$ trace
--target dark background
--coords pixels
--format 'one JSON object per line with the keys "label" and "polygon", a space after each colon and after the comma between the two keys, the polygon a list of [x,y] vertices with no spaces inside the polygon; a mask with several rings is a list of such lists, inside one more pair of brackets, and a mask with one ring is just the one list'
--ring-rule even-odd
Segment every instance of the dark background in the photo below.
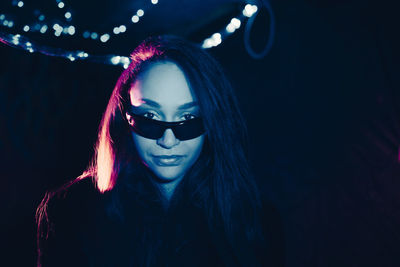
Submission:
{"label": "dark background", "polygon": [[[395,1],[323,0],[271,0],[276,19],[276,35],[271,53],[261,60],[252,59],[243,46],[243,26],[219,46],[209,50],[222,64],[233,81],[249,126],[251,162],[264,199],[271,201],[280,212],[285,229],[287,249],[287,266],[400,266],[400,175],[399,152],[400,137],[399,34],[399,6]],[[1,247],[1,266],[33,266],[35,261],[35,210],[45,192],[79,175],[86,166],[92,154],[98,125],[110,94],[123,67],[45,56],[0,45],[0,152]],[[90,53],[128,55],[141,40],[150,34],[169,33],[180,35],[199,42],[227,24],[232,17],[240,13],[242,3],[238,1],[162,1],[153,7],[146,1],[85,1],[71,0],[65,2],[73,11],[74,24],[83,28],[107,31],[126,22],[128,31],[105,44],[76,36],[57,38],[50,34],[45,35],[30,33],[24,34],[40,44],[72,50],[85,50]],[[14,8],[10,1],[1,1],[0,13],[16,15],[15,21],[32,21],[32,10],[38,7],[51,18],[63,16],[52,1],[26,1],[23,9]],[[251,33],[254,48],[260,50],[267,40],[268,18],[266,11],[262,8]],[[148,7],[142,20],[136,26],[130,23],[130,15],[140,7]],[[5,33],[23,33],[20,29],[0,27]]]}

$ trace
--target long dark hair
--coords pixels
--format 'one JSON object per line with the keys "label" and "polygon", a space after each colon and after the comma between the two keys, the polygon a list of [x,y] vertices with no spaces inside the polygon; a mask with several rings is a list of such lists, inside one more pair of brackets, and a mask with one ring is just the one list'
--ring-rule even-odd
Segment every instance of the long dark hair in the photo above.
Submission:
{"label": "long dark hair", "polygon": [[[139,169],[135,173],[136,152],[125,116],[125,110],[130,102],[128,92],[136,78],[150,63],[160,61],[170,61],[178,65],[185,75],[192,91],[196,96],[206,131],[206,139],[200,157],[184,178],[185,190],[202,210],[206,216],[210,229],[222,232],[235,251],[239,253],[244,248],[248,249],[249,244],[262,238],[259,216],[261,206],[258,191],[249,167],[247,152],[247,133],[245,123],[232,87],[222,69],[215,59],[197,45],[177,37],[171,36],[158,36],[146,39],[131,53],[131,62],[128,68],[121,75],[112,93],[101,122],[94,157],[88,168],[78,179],[86,177],[93,177],[97,188],[100,192],[115,191],[123,181],[120,177],[128,169],[134,173],[139,174]],[[244,264],[249,262],[245,259],[239,259]]]}

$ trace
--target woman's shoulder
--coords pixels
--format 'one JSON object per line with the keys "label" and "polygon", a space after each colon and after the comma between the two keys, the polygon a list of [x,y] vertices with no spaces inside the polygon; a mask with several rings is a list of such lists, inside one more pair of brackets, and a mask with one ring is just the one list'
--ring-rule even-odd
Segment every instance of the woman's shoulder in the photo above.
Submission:
{"label": "woman's shoulder", "polygon": [[[88,230],[93,224],[101,195],[97,190],[90,177],[80,179],[76,179],[67,183],[56,189],[46,193],[36,212],[37,232],[37,240],[38,260],[39,266],[83,266],[85,261],[84,248],[83,244],[87,237]],[[63,261],[75,264],[64,264],[59,261]]]}
{"label": "woman's shoulder", "polygon": [[92,208],[94,203],[99,200],[99,194],[90,176],[85,178],[75,179],[66,183],[60,187],[54,190],[47,191],[36,211],[36,219],[39,231],[43,234],[45,232],[48,236],[48,232],[52,230],[54,224],[70,224],[75,220],[77,220],[83,216],[87,216]]}
{"label": "woman's shoulder", "polygon": [[69,206],[78,208],[89,201],[94,200],[98,194],[92,179],[90,177],[86,177],[80,179],[78,178],[66,183],[57,189],[46,192],[44,199],[41,203],[51,209],[55,206]]}

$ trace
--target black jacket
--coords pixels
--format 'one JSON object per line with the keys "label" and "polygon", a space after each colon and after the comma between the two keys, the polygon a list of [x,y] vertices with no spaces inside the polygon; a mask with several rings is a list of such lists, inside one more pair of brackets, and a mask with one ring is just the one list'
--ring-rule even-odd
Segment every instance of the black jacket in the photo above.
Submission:
{"label": "black jacket", "polygon": [[[110,216],[110,212],[115,212],[110,204],[116,201],[112,196],[111,191],[101,195],[95,188],[90,179],[83,179],[46,196],[45,203],[41,208],[41,216],[38,239],[39,249],[38,266],[146,266],[146,262],[151,266],[240,266],[231,247],[220,231],[210,231],[205,217],[200,209],[185,201],[174,201],[166,212],[157,202],[141,201],[140,197],[133,197],[127,192],[120,192],[119,204],[122,209],[134,210],[134,212],[124,212]],[[263,221],[264,233],[267,242],[258,248],[254,257],[250,256],[247,266],[258,266],[258,262],[263,266],[284,266],[284,246],[281,223],[277,214],[271,207],[264,207]]]}

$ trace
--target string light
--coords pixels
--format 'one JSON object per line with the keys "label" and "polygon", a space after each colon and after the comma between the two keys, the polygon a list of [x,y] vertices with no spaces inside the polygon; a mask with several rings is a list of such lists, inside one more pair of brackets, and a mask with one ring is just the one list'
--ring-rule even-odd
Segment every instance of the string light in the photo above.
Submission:
{"label": "string light", "polygon": [[73,26],[69,26],[68,28],[68,32],[70,35],[74,35],[75,33],[75,27]]}
{"label": "string light", "polygon": [[233,33],[238,29],[239,29],[241,25],[244,18],[245,17],[250,17],[257,13],[258,7],[247,3],[242,12],[242,16],[232,18],[228,24],[224,28],[224,29],[219,32],[213,34],[209,37],[204,40],[202,44],[202,48],[207,49],[220,45],[225,38]]}
{"label": "string light", "polygon": [[103,36],[102,34],[100,38],[101,42],[107,42],[109,40],[110,36],[109,34],[103,34]]}
{"label": "string light", "polygon": [[133,23],[137,23],[139,20],[139,16],[137,15],[133,15],[131,19]]}
{"label": "string light", "polygon": [[[6,19],[6,16],[3,14],[0,15],[0,25],[4,25],[2,26],[8,27],[10,28],[14,26],[14,22],[10,19]],[[1,21],[2,21],[4,22],[1,23]]]}
{"label": "string light", "polygon": [[121,25],[120,27],[119,25],[119,31],[120,33],[124,33],[126,30],[126,26],[125,25]]}
{"label": "string light", "polygon": [[144,11],[141,9],[140,8],[137,12],[137,14],[140,18],[141,17],[144,15]]}
{"label": "string light", "polygon": [[[62,34],[74,35],[77,31],[79,35],[86,39],[90,37],[94,40],[99,40],[104,43],[105,39],[110,40],[112,33],[116,35],[127,32],[127,28],[125,25],[117,26],[113,27],[111,32],[104,32],[100,35],[105,37],[101,38],[97,38],[99,35],[94,31],[85,30],[79,31],[77,29],[81,29],[78,27],[74,29],[76,31],[72,30],[73,34],[71,34],[70,25],[60,25],[63,29],[62,31],[58,30],[53,34],[58,37]],[[37,23],[33,23],[30,25],[26,25],[30,27],[28,31],[39,31],[43,34],[47,32],[42,26],[44,24]],[[134,24],[138,23],[141,17],[143,17],[145,13],[144,9],[138,9],[135,14],[132,15],[131,20]],[[34,12],[35,16],[38,16],[38,20],[42,23],[45,19],[45,14],[36,14],[40,12],[36,9]],[[60,0],[56,0],[57,7],[61,9],[66,8],[65,2]],[[72,19],[72,15],[70,11],[66,11],[64,14],[66,21],[70,22]],[[23,1],[13,0],[13,5],[22,7],[25,3]],[[6,22],[0,23],[0,25],[11,27],[13,28],[14,22],[9,23],[10,19]],[[158,4],[158,0],[151,0],[152,5]],[[63,24],[58,20],[57,23]],[[21,25],[21,28],[25,27]]]}
{"label": "string light", "polygon": [[25,37],[18,34],[7,34],[0,32],[0,42],[12,47],[22,49],[27,51],[31,53],[36,52],[49,56],[60,57],[68,59],[71,61],[82,60],[87,60],[93,62],[109,64],[118,65],[125,67],[129,65],[130,61],[128,57],[119,56],[113,55],[108,55],[98,56],[90,55],[84,51],[69,51],[58,48],[55,48],[44,46],[39,45],[34,42],[30,41]]}
{"label": "string light", "polygon": [[246,5],[243,11],[242,10],[243,15],[247,17],[251,17],[252,15],[258,11],[258,7],[256,5],[246,4]]}
{"label": "string light", "polygon": [[48,28],[48,26],[47,25],[43,25],[40,29],[40,32],[44,34],[47,30]]}
{"label": "string light", "polygon": [[[257,14],[258,8],[256,5],[248,4],[246,4],[242,11],[242,12],[241,16],[236,17],[232,18],[230,22],[226,25],[224,29],[219,32],[213,34],[209,37],[204,40],[202,44],[202,48],[207,49],[220,45],[225,38],[233,33],[238,29],[241,27],[242,21],[245,18],[253,19],[253,15]],[[270,13],[272,14],[272,9],[269,8]],[[252,51],[248,51],[251,56]],[[248,30],[246,27],[246,32],[248,32]]]}
{"label": "string light", "polygon": [[114,27],[113,32],[115,34],[119,34],[120,32],[120,31],[119,27]]}
{"label": "string light", "polygon": [[[90,55],[84,51],[71,51],[39,45],[22,36],[19,34],[5,34],[0,31],[0,42],[12,47],[25,50],[31,53],[36,52],[50,56],[61,57],[71,60],[69,61],[84,60],[105,64],[120,65],[126,69],[129,65],[130,61],[128,57],[116,55]],[[210,37],[205,39],[201,46],[206,49],[220,45],[224,39],[240,27],[244,18],[254,19],[256,13],[257,15],[258,7],[254,5],[247,4],[244,8],[241,15],[231,19],[229,23],[219,32],[213,33]],[[52,27],[56,36],[60,36],[63,32],[71,35],[75,34],[75,26],[71,25],[64,27],[55,22]],[[106,33],[100,35],[95,32],[83,31],[83,37],[86,38],[98,39],[104,43],[110,39],[110,34]],[[3,25],[11,27],[14,23],[10,20],[6,20],[6,16],[4,14],[0,14],[0,24],[3,20]],[[40,33],[45,33],[49,27],[45,24],[37,24],[33,27],[36,31],[40,29]],[[126,31],[126,25],[121,25],[113,29],[114,34],[118,34]],[[143,15],[145,13],[138,10],[134,16],[139,22],[139,15]],[[26,25],[22,28],[26,32],[32,30],[32,26]],[[44,15],[40,15],[38,19],[42,18],[44,21]],[[248,22],[246,25],[246,30],[248,30],[249,24]],[[267,48],[269,49],[271,45],[270,41]],[[273,26],[270,35],[273,34]],[[270,11],[273,17],[272,9]],[[254,55],[255,58],[260,55]],[[271,17],[272,23],[274,21]]]}

